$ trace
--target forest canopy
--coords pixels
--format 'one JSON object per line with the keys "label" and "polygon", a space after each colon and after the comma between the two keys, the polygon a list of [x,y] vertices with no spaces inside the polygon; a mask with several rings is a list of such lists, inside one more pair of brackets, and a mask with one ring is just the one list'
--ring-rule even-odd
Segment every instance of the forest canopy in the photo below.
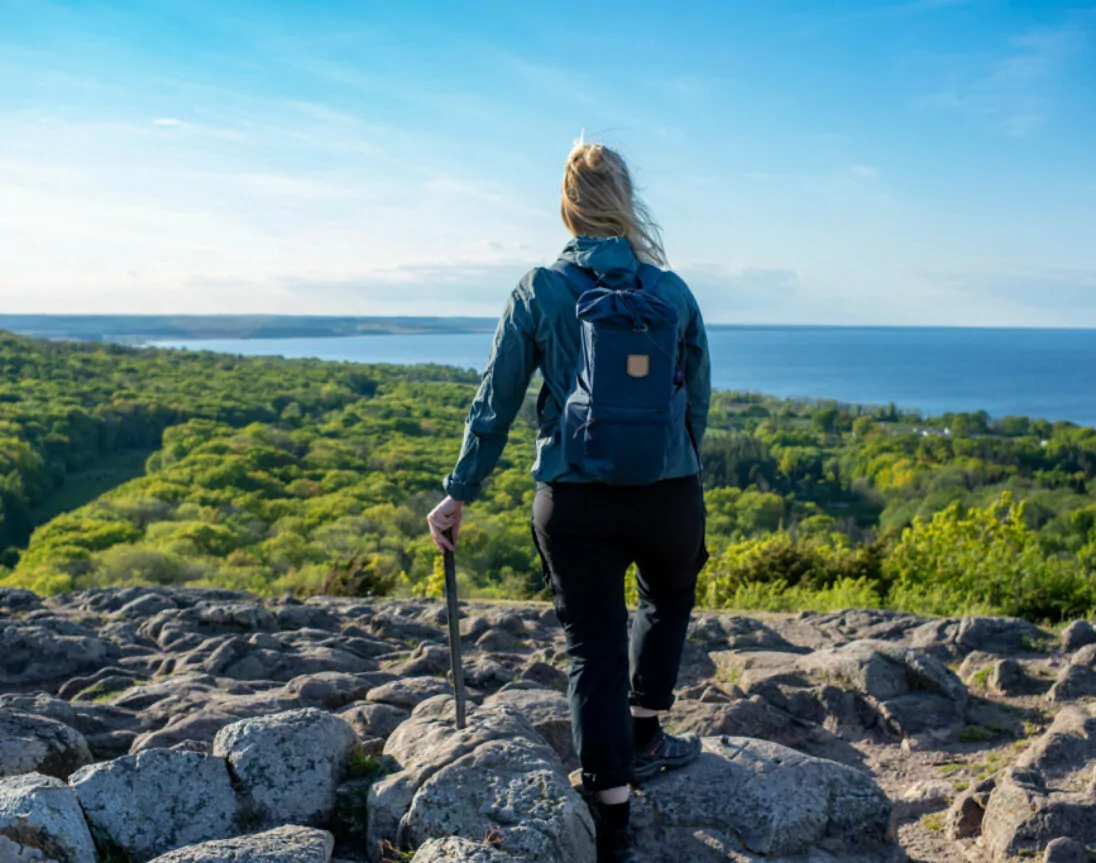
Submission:
{"label": "forest canopy", "polygon": [[[36,340],[0,333],[0,584],[50,593],[118,584],[197,584],[245,588],[263,594],[331,591],[424,594],[438,591],[437,559],[423,517],[441,496],[441,478],[452,468],[478,375],[440,366],[379,366]],[[716,392],[703,456],[711,561],[701,577],[697,600],[707,606],[784,610],[873,605],[937,614],[1005,613],[1052,621],[1096,611],[1096,429],[1023,417],[992,418],[981,412],[926,418],[896,409]],[[481,501],[469,508],[459,556],[461,588],[470,595],[517,598],[546,595],[529,531],[535,415],[530,397],[513,429],[509,446]]]}

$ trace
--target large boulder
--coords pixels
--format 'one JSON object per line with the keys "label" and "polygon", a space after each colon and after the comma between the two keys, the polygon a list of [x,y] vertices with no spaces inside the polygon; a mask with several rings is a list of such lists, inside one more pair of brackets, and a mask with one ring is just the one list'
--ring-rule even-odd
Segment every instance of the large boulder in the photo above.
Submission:
{"label": "large boulder", "polygon": [[253,818],[261,825],[305,824],[318,825],[327,823],[335,809],[337,787],[344,777],[349,756],[357,738],[349,724],[339,717],[314,707],[237,721],[218,732],[213,745],[213,754],[227,759],[231,770],[245,796]]}
{"label": "large boulder", "polygon": [[444,839],[429,839],[418,848],[410,863],[507,863],[515,858],[494,846],[460,837],[449,837]]}
{"label": "large boulder", "polygon": [[225,760],[201,754],[164,749],[154,749],[82,768],[71,777],[70,784],[94,832],[110,845],[122,851],[135,861],[144,861],[186,845],[227,837],[236,833],[237,803]]}
{"label": "large boulder", "polygon": [[1017,758],[1016,766],[1026,768],[1033,768],[1052,781],[1059,782],[1084,769],[1096,760],[1096,705],[1068,706],[1059,709],[1050,727]]}
{"label": "large boulder", "polygon": [[30,611],[41,608],[41,601],[35,593],[29,590],[6,587],[0,587],[0,610],[8,614]]}
{"label": "large boulder", "polygon": [[1062,703],[1075,701],[1096,695],[1096,669],[1082,665],[1072,663],[1062,667],[1057,676],[1055,682],[1047,692],[1046,696],[1047,700],[1053,703]]}
{"label": "large boulder", "polygon": [[891,803],[868,775],[845,765],[805,755],[771,742],[733,737],[704,738],[702,756],[688,768],[667,772],[644,784],[634,803],[634,823],[640,845],[655,859],[706,861],[737,859],[733,853],[745,852],[770,856],[794,854],[821,847],[840,856],[880,850],[898,853],[892,846]]}
{"label": "large boulder", "polygon": [[1027,683],[1026,673],[1022,664],[1013,658],[1002,658],[993,663],[987,681],[987,685],[990,691],[999,695],[1014,696],[1022,693]]}
{"label": "large boulder", "polygon": [[944,697],[960,704],[966,704],[967,690],[955,674],[934,658],[907,647],[880,640],[859,640],[835,649],[816,651],[798,659],[797,667],[809,672],[829,676],[849,685],[862,694],[880,702],[916,692],[925,692]]}
{"label": "large boulder", "polygon": [[1080,648],[1090,644],[1096,644],[1096,630],[1087,619],[1079,619],[1071,622],[1061,633],[1060,642],[1063,650],[1068,653],[1072,653]]}
{"label": "large boulder", "polygon": [[543,744],[520,738],[512,741],[491,740],[434,773],[418,788],[402,821],[402,842],[416,848],[428,839],[456,835],[481,838],[490,832],[498,837],[500,847],[517,860],[559,863],[590,859],[593,848],[593,827],[586,805],[570,785],[554,752]]}
{"label": "large boulder", "polygon": [[948,813],[946,826],[949,837],[955,839],[978,835],[994,861],[1005,861],[1034,856],[1056,838],[1065,837],[1084,843],[1096,844],[1096,783],[1091,775],[1091,766],[1096,760],[1096,707],[1066,706],[1060,710],[1050,728],[1020,755],[1013,766],[983,781],[957,798]]}
{"label": "large boulder", "polygon": [[803,655],[769,651],[714,651],[710,654],[717,668],[717,680],[747,696],[758,696],[782,712],[841,733],[857,733],[874,728],[907,737],[924,734],[950,734],[962,725],[968,698],[967,689],[954,673],[933,657],[904,645],[875,639],[853,641],[838,647],[825,648]]}
{"label": "large boulder", "polygon": [[1060,669],[1054,684],[1047,693],[1047,700],[1058,703],[1074,701],[1096,695],[1096,645],[1091,643],[1077,649],[1070,658],[1070,662]]}
{"label": "large boulder", "polygon": [[38,772],[64,779],[77,769],[92,761],[86,740],[78,731],[56,720],[8,708],[0,708],[0,777]]}
{"label": "large boulder", "polygon": [[1083,667],[1096,670],[1096,644],[1088,644],[1076,650],[1070,658],[1070,665]]}
{"label": "large boulder", "polygon": [[70,702],[37,691],[37,693],[11,693],[0,695],[0,712],[7,709],[55,720],[77,731],[82,734],[93,757],[97,760],[105,760],[127,753],[131,742],[140,727],[140,718],[135,712],[98,702]]}
{"label": "large boulder", "polygon": [[564,695],[556,691],[536,687],[526,688],[508,688],[484,699],[484,707],[506,704],[519,711],[529,720],[533,727],[557,753],[567,772],[579,766],[573,740],[569,701]]}
{"label": "large boulder", "polygon": [[77,800],[69,786],[57,778],[35,773],[0,779],[0,862],[41,860],[59,863],[95,863],[96,857],[93,841]]}
{"label": "large boulder", "polygon": [[967,690],[957,675],[932,656],[903,645],[872,639],[851,642],[838,648],[819,650],[797,659],[795,666],[816,680],[853,690],[877,713],[880,725],[904,737],[934,731],[954,729],[963,723],[968,696]]}
{"label": "large boulder", "polygon": [[970,617],[943,619],[929,621],[909,631],[909,642],[912,647],[924,650],[942,658],[955,658],[976,650],[1005,656],[1028,651],[1049,643],[1048,635],[1037,626],[1023,619],[1004,617]]}
{"label": "large boulder", "polygon": [[383,841],[404,848],[455,833],[480,842],[488,828],[502,832],[504,848],[520,848],[525,855],[533,846],[545,849],[544,861],[586,860],[592,855],[593,827],[589,813],[569,784],[558,757],[522,714],[504,703],[471,711],[465,729],[455,730],[453,701],[443,695],[421,703],[387,740],[384,750],[402,769],[376,782],[370,790],[368,805],[367,854],[376,863]]}
{"label": "large boulder", "polygon": [[1089,863],[1091,857],[1085,845],[1071,838],[1059,837],[1048,843],[1044,852],[1043,863]]}
{"label": "large boulder", "polygon": [[176,850],[155,859],[154,863],[329,863],[334,847],[334,837],[326,831],[298,826],[282,826],[265,832],[222,840],[207,842]]}
{"label": "large boulder", "polygon": [[953,841],[967,838],[980,833],[986,807],[990,796],[996,784],[996,776],[990,776],[961,792],[952,802],[945,815],[945,834]]}
{"label": "large boulder", "polygon": [[1042,774],[1033,768],[1009,767],[999,777],[989,799],[981,825],[983,841],[996,860],[1007,861],[1021,856],[1028,857],[1040,852],[1055,838],[1065,837],[1087,844],[1096,844],[1096,798],[1088,791],[1050,791]]}

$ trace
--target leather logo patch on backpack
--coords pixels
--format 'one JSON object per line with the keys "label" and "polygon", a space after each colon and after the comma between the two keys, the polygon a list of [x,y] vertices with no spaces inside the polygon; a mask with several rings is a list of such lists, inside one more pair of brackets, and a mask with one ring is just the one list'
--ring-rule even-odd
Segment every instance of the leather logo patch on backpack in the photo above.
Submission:
{"label": "leather logo patch on backpack", "polygon": [[644,378],[648,376],[650,371],[650,357],[646,354],[630,354],[627,358],[627,372],[630,377],[637,378]]}

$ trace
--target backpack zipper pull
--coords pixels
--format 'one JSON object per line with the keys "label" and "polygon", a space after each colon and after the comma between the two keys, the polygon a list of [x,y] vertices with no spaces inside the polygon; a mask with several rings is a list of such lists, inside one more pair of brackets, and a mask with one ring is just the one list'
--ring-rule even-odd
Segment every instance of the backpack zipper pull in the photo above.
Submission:
{"label": "backpack zipper pull", "polygon": [[595,420],[591,417],[589,418],[577,427],[571,439],[576,439],[583,430],[587,427],[593,424]]}

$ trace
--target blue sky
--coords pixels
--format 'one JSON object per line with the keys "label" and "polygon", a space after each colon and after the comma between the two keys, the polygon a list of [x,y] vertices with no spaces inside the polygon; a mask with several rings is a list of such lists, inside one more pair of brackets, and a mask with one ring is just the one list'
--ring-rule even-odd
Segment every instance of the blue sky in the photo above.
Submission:
{"label": "blue sky", "polygon": [[260,312],[346,314],[495,314],[523,271],[553,259],[567,237],[557,215],[561,166],[579,133],[621,147],[662,226],[671,263],[691,283],[710,321],[762,323],[1096,326],[1096,3],[954,0],[554,3],[66,2],[0,1],[0,312]]}

